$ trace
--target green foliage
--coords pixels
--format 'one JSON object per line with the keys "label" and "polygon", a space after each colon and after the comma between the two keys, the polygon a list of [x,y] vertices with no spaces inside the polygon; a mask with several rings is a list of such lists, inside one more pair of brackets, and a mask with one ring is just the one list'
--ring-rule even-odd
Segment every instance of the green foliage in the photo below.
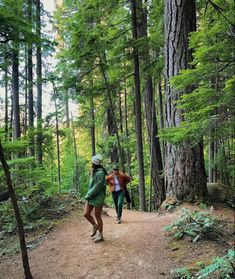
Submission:
{"label": "green foliage", "polygon": [[186,235],[194,242],[198,241],[199,239],[206,238],[214,238],[216,231],[216,227],[217,221],[208,213],[195,211],[191,212],[189,209],[183,208],[182,210],[182,214],[179,219],[178,219],[170,225],[165,227],[164,229],[172,234],[174,238],[179,239]]}
{"label": "green foliage", "polygon": [[[231,31],[232,27],[225,18],[234,10],[234,2],[219,0],[214,3],[224,7],[223,16],[219,13],[215,11],[213,7],[209,6],[207,12],[206,16],[202,17],[200,21],[200,27],[198,31],[191,34],[190,39],[190,46],[195,50],[193,64],[195,68],[182,71],[179,75],[173,78],[171,84],[179,90],[190,90],[196,88],[191,94],[184,94],[179,102],[179,107],[183,109],[185,113],[186,125],[183,121],[182,128],[187,126],[188,135],[198,139],[207,132],[208,128],[216,136],[227,135],[231,133],[233,125],[230,120],[234,110],[231,103],[234,103],[234,93],[233,60],[232,56],[233,48],[233,37]],[[184,139],[185,134],[181,134],[182,136],[181,140]],[[216,131],[212,130],[216,127]]]}
{"label": "green foliage", "polygon": [[16,141],[8,142],[3,142],[3,148],[5,152],[9,153],[13,152],[15,153],[20,152],[24,152],[28,146],[28,141],[24,140],[14,140]]}
{"label": "green foliage", "polygon": [[190,279],[192,278],[188,269],[184,267],[182,268],[176,269],[173,273],[173,279]]}
{"label": "green foliage", "polygon": [[235,274],[234,270],[235,262],[235,251],[233,250],[229,250],[227,254],[228,255],[226,255],[222,257],[218,257],[214,258],[211,264],[201,270],[200,271],[197,275],[197,279],[209,278],[207,277],[209,276],[213,276],[213,278],[218,279],[224,279],[235,278],[233,277]]}
{"label": "green foliage", "polygon": [[208,265],[200,270],[197,274],[193,274],[190,270],[185,267],[177,269],[173,271],[173,279],[189,279],[193,278],[198,279],[208,278],[219,279],[230,279],[234,278],[235,272],[234,274],[235,256],[235,251],[233,250],[229,250],[225,256],[220,256],[213,259],[211,264]]}

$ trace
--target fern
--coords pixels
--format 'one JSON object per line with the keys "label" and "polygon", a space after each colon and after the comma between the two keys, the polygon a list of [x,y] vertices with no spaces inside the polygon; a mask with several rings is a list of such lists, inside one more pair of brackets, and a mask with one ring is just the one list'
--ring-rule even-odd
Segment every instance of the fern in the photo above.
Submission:
{"label": "fern", "polygon": [[184,267],[182,268],[176,269],[173,273],[173,279],[190,279],[192,278],[188,269]]}
{"label": "fern", "polygon": [[214,236],[215,230],[215,226],[216,220],[210,215],[208,213],[195,211],[191,212],[191,211],[185,208],[182,209],[182,214],[179,219],[174,222],[174,223],[170,225],[165,227],[165,231],[172,232],[174,238],[179,239],[183,237],[185,235],[189,236],[192,240],[194,242],[198,241],[201,237],[210,238]]}
{"label": "fern", "polygon": [[235,251],[233,250],[229,250],[226,256],[222,257],[217,257],[214,259],[213,260],[212,264],[209,265],[200,271],[197,275],[198,276],[197,279],[199,279],[208,278],[206,277],[213,274],[213,278],[226,279],[230,278],[234,278],[235,273],[234,275],[235,257]]}

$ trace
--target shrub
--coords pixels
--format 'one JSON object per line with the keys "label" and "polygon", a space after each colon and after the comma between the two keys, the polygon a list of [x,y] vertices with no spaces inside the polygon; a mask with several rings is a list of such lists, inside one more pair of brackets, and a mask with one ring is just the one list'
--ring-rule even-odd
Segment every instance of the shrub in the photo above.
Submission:
{"label": "shrub", "polygon": [[197,279],[201,279],[210,277],[216,279],[225,279],[234,278],[235,274],[234,270],[235,266],[235,251],[233,250],[229,250],[227,254],[228,255],[226,255],[222,257],[217,257],[213,259],[212,263],[201,270],[199,272],[197,275]]}
{"label": "shrub", "polygon": [[201,238],[210,238],[214,237],[216,232],[216,229],[215,225],[218,221],[215,219],[208,213],[196,211],[196,210],[192,212],[189,210],[185,208],[182,209],[182,214],[179,219],[170,225],[165,227],[164,230],[172,233],[174,238],[179,239],[183,237],[185,235],[189,236],[193,242],[197,241]]}

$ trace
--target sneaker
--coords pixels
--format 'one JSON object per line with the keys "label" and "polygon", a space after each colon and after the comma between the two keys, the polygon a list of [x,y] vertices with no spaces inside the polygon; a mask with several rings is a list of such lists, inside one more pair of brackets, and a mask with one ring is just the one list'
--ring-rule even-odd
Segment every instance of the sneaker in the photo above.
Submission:
{"label": "sneaker", "polygon": [[95,238],[94,242],[96,243],[102,241],[103,241],[103,237],[102,233],[98,232]]}
{"label": "sneaker", "polygon": [[92,230],[90,235],[91,237],[95,236],[98,229],[98,226],[97,225],[93,225]]}
{"label": "sneaker", "polygon": [[121,220],[119,219],[117,219],[116,224],[121,224]]}

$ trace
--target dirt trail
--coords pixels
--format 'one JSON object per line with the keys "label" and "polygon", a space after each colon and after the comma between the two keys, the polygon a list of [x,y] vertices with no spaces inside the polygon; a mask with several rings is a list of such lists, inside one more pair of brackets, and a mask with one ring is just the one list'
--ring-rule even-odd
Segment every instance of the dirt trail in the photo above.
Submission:
{"label": "dirt trail", "polygon": [[[124,210],[122,224],[115,224],[114,221],[115,212],[112,208],[107,210],[109,216],[104,216],[104,242],[98,243],[94,243],[93,239],[89,236],[90,230],[90,224],[84,220],[72,220],[57,227],[53,232],[49,233],[41,245],[34,250],[29,252],[31,269],[34,279],[58,279],[103,278],[120,278],[125,279],[140,278],[144,279],[159,278],[164,278],[169,269],[172,268],[172,263],[169,259],[165,250],[167,243],[164,237],[163,227],[171,222],[175,218],[177,213],[173,214],[165,219],[164,215],[160,216],[155,213],[143,213],[132,211]],[[16,255],[12,259],[0,264],[0,279],[18,279],[23,278],[20,255]]]}
{"label": "dirt trail", "polygon": [[[46,236],[46,238],[39,247],[29,252],[31,271],[35,279],[79,279],[83,278],[90,279],[153,279],[169,278],[170,271],[179,265],[172,253],[178,253],[169,248],[169,240],[164,234],[163,227],[169,224],[179,216],[181,212],[180,210],[170,213],[165,213],[160,215],[156,213],[142,213],[128,210],[124,210],[122,224],[114,224],[115,214],[114,209],[107,209],[108,216],[104,216],[104,242],[95,243],[89,235],[91,227],[83,218],[73,218],[60,225]],[[11,259],[0,261],[0,279],[19,279],[23,278],[23,273],[20,255],[18,254]],[[186,250],[189,255],[191,251],[186,246]],[[212,256],[216,252],[212,250]],[[191,258],[186,255],[185,259]]]}

